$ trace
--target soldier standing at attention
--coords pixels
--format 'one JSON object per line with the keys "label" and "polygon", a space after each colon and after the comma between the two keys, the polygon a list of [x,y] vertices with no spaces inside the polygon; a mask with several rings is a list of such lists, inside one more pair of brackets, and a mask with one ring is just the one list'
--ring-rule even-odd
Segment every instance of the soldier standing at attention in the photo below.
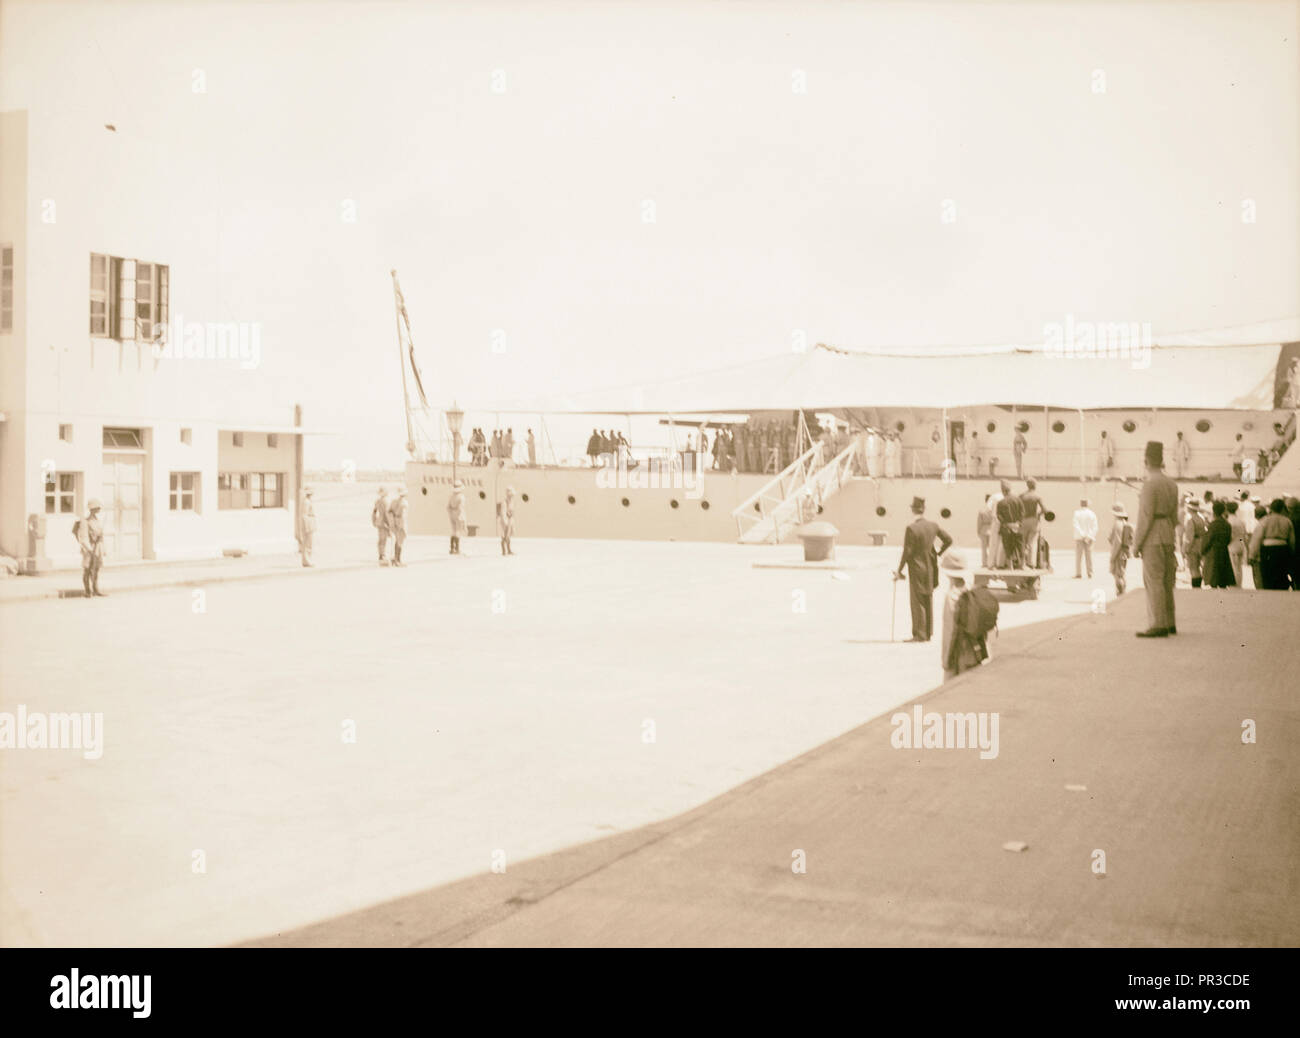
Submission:
{"label": "soldier standing at attention", "polygon": [[454,482],[452,492],[449,497],[447,506],[450,528],[450,554],[461,554],[460,547],[460,537],[466,534],[467,528],[466,506],[463,482],[458,479]]}
{"label": "soldier standing at attention", "polygon": [[1148,441],[1145,450],[1146,478],[1141,491],[1138,519],[1134,539],[1134,555],[1142,560],[1144,588],[1147,600],[1149,623],[1148,629],[1137,633],[1137,637],[1165,637],[1176,633],[1174,590],[1176,563],[1174,552],[1175,525],[1178,508],[1178,490],[1176,482],[1163,473],[1163,444],[1157,441]]}
{"label": "soldier standing at attention", "polygon": [[312,555],[314,536],[317,526],[313,502],[313,490],[309,487],[303,491],[302,504],[299,517],[299,534],[298,538],[302,563],[303,567],[313,567]]}
{"label": "soldier standing at attention", "polygon": [[[912,523],[906,528],[900,564],[894,575],[894,580],[902,580],[905,568],[908,574],[913,634],[911,641],[928,642],[933,634],[933,595],[938,583],[938,558],[952,545],[952,538],[934,522],[924,518],[925,500],[915,496],[911,507],[915,517]],[[934,544],[936,538],[940,540],[941,546],[936,554]]]}
{"label": "soldier standing at attention", "polygon": [[390,534],[389,514],[390,506],[387,487],[381,486],[372,508],[372,525],[376,528],[378,540],[378,562],[382,566],[387,564],[387,546]]}
{"label": "soldier standing at attention", "polygon": [[393,536],[393,555],[392,566],[405,566],[401,557],[402,549],[407,533],[407,524],[406,519],[409,508],[406,487],[401,487],[388,509],[387,514],[387,525]]}
{"label": "soldier standing at attention", "polygon": [[88,503],[88,516],[76,524],[75,532],[81,550],[83,570],[83,585],[86,597],[108,597],[98,588],[98,578],[104,557],[103,524],[99,514],[102,507],[99,499],[91,499]]}

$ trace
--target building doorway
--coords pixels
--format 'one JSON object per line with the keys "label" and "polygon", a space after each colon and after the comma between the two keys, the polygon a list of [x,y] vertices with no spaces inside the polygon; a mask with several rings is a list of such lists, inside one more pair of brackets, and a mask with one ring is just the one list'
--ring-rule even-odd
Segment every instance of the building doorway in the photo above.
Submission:
{"label": "building doorway", "polygon": [[102,488],[105,525],[104,535],[106,552],[110,561],[137,560],[143,558],[143,516],[144,452],[106,451],[103,456]]}

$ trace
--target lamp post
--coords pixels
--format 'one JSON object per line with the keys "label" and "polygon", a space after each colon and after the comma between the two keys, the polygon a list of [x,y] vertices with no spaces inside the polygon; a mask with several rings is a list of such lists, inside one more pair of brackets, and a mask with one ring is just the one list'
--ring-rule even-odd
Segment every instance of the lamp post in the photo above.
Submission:
{"label": "lamp post", "polygon": [[452,436],[453,452],[453,482],[457,477],[458,448],[461,428],[464,416],[464,412],[453,401],[453,407],[446,411],[446,420]]}

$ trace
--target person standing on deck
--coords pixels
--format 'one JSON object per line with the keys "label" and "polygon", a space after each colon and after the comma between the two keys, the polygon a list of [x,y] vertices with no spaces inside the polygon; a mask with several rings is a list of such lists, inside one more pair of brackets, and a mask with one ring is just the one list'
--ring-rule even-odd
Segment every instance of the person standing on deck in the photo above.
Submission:
{"label": "person standing on deck", "polygon": [[1144,457],[1147,473],[1140,496],[1139,515],[1134,538],[1134,555],[1142,560],[1144,587],[1148,609],[1148,629],[1136,633],[1138,637],[1166,637],[1177,633],[1174,597],[1174,582],[1176,570],[1174,547],[1176,518],[1178,509],[1178,484],[1163,473],[1163,444],[1158,441],[1148,441]]}
{"label": "person standing on deck", "polygon": [[1027,438],[1023,432],[1018,428],[1013,443],[1013,450],[1017,479],[1023,479],[1023,458],[1028,446]]}
{"label": "person standing on deck", "polygon": [[[902,580],[906,568],[908,579],[913,633],[911,641],[919,642],[929,641],[933,632],[933,595],[938,583],[938,559],[952,545],[952,538],[934,522],[924,518],[925,500],[914,496],[911,508],[916,518],[906,529],[902,555],[893,579]],[[934,546],[936,537],[942,545],[936,554]]]}
{"label": "person standing on deck", "polygon": [[526,444],[529,467],[536,467],[536,443],[533,431],[529,428],[526,435]]}
{"label": "person standing on deck", "polygon": [[1114,444],[1104,429],[1100,434],[1100,441],[1098,455],[1098,478],[1102,478],[1109,474],[1114,465],[1115,455]]}
{"label": "person standing on deck", "polygon": [[1181,479],[1185,476],[1186,470],[1190,461],[1190,445],[1180,430],[1176,435],[1176,442],[1174,446],[1174,452],[1177,477]]}

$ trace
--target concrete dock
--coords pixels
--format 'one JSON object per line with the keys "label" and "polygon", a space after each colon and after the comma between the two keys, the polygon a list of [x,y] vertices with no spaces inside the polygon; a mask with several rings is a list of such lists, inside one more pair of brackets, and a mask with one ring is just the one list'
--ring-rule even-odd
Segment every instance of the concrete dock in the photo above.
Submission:
{"label": "concrete dock", "polygon": [[[587,945],[1294,946],[1300,939],[1300,663],[1295,648],[1300,596],[1277,593],[1190,591],[1178,594],[1178,637],[1145,643],[1131,636],[1143,615],[1142,597],[1130,595],[1103,615],[1089,614],[1003,633],[996,663],[962,676],[920,700],[925,711],[999,713],[1000,743],[995,760],[964,749],[894,749],[890,717],[879,718],[679,818],[259,942],[268,945]],[[1242,741],[1251,721],[1257,742]],[[807,871],[791,868],[801,851]]]}

